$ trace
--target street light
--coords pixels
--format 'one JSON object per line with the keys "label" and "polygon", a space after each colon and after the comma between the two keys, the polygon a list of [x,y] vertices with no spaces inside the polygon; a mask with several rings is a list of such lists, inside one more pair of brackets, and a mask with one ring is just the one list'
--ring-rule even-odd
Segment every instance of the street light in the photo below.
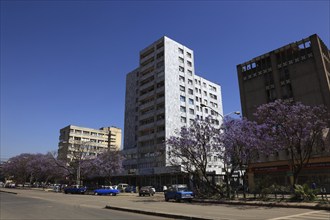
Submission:
{"label": "street light", "polygon": [[225,117],[232,114],[240,115],[240,112],[238,111],[231,112],[225,115],[222,115],[209,106],[208,106],[204,104],[200,104],[201,109],[204,107],[206,107],[214,111],[219,117],[220,115],[223,120],[224,118]]}

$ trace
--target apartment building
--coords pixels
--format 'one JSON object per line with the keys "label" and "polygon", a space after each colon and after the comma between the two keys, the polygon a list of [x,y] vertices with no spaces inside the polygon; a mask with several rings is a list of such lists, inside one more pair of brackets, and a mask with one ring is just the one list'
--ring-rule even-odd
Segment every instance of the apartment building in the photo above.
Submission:
{"label": "apartment building", "polygon": [[[195,119],[203,119],[211,114],[214,118],[213,123],[219,127],[222,119],[219,115],[223,115],[221,92],[221,87],[217,84],[207,80],[202,77],[195,74],[194,59],[194,52],[187,47],[165,36],[164,36],[141,51],[139,58],[140,63],[138,68],[127,74],[126,81],[125,122],[124,151],[127,159],[123,164],[128,174],[137,176],[144,176],[143,180],[149,179],[152,182],[144,182],[156,186],[174,183],[179,181],[180,176],[168,176],[174,173],[180,175],[180,168],[171,166],[168,161],[168,147],[163,142],[183,126],[188,126]],[[222,164],[216,159],[209,166],[211,172],[221,174],[222,168]],[[202,108],[201,104],[207,106]]]}
{"label": "apartment building", "polygon": [[[241,64],[237,65],[237,69],[243,117],[244,116],[251,120],[255,119],[253,114],[260,105],[279,99],[283,99],[297,102],[301,102],[306,105],[325,105],[330,111],[330,53],[328,48],[318,36],[315,34],[301,40],[289,44],[257,57]],[[280,152],[276,155],[264,155],[259,158],[259,163],[250,164],[249,169],[249,180],[250,188],[254,188],[254,179],[263,177],[266,173],[272,176],[275,181],[286,184],[290,181],[290,176],[288,158],[288,152]],[[309,179],[314,181],[326,183],[330,184],[330,176],[328,172],[330,168],[329,140],[330,138],[328,133],[326,146],[319,147],[323,150],[314,153],[310,161],[310,165],[302,171],[301,181],[305,182]]]}
{"label": "apartment building", "polygon": [[87,158],[95,157],[99,154],[105,151],[110,150],[120,150],[121,146],[121,129],[116,127],[103,127],[99,129],[95,129],[77,126],[73,125],[70,125],[60,129],[59,143],[58,147],[58,158],[68,161],[72,161],[78,157],[82,159]]}

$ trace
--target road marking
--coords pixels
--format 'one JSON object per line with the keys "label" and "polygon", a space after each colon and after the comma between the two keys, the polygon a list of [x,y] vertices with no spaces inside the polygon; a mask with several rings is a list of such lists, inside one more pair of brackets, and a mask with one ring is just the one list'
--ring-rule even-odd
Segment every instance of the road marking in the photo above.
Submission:
{"label": "road marking", "polygon": [[301,220],[303,219],[308,220],[306,219],[315,220],[313,219],[322,220],[330,220],[330,212],[320,210],[322,211],[315,211],[307,212],[299,214],[286,216],[276,218],[268,219],[269,220],[292,220],[297,219]]}

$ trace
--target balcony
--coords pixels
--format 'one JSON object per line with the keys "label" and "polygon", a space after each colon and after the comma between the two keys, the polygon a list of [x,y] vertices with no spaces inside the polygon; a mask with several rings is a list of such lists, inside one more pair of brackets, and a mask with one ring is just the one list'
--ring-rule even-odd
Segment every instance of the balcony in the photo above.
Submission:
{"label": "balcony", "polygon": [[139,125],[139,130],[143,130],[153,128],[154,126],[154,122],[151,123],[142,125]]}
{"label": "balcony", "polygon": [[153,100],[144,104],[141,104],[139,107],[140,110],[142,110],[152,106],[155,104],[155,100]]}
{"label": "balcony", "polygon": [[142,136],[139,136],[138,139],[139,143],[141,141],[146,141],[154,138],[154,133],[146,135]]}
{"label": "balcony", "polygon": [[140,96],[139,99],[142,100],[147,99],[145,98],[151,97],[155,95],[155,90],[153,90],[151,91],[146,93]]}
{"label": "balcony", "polygon": [[[140,65],[140,72],[144,72],[143,71],[148,69],[149,68],[154,67],[155,63],[154,61],[153,61],[149,63],[144,66]],[[145,74],[148,75],[150,74]]]}
{"label": "balcony", "polygon": [[149,82],[141,86],[140,86],[139,90],[140,88],[140,91],[145,89],[153,85],[154,85],[155,81],[153,80]]}
{"label": "balcony", "polygon": [[140,113],[139,117],[139,120],[143,120],[151,117],[155,115],[155,110],[151,110],[151,111],[147,113],[142,115]]}
{"label": "balcony", "polygon": [[149,59],[153,58],[155,54],[153,50],[152,52],[151,52],[147,55],[143,57],[142,58],[140,54],[140,64],[144,63],[145,62]]}

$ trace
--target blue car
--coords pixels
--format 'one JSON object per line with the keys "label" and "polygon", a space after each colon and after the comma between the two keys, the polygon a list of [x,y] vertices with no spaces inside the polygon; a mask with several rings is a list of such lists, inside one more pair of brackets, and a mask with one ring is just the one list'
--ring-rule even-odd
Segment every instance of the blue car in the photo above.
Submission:
{"label": "blue car", "polygon": [[66,194],[70,193],[71,194],[85,194],[87,190],[87,187],[85,186],[74,185],[72,186],[71,186],[64,188],[64,193]]}
{"label": "blue car", "polygon": [[165,201],[169,201],[171,199],[176,200],[174,201],[180,202],[183,200],[191,202],[194,197],[194,193],[187,188],[187,185],[183,184],[176,184],[168,187],[166,192],[164,193],[165,197]]}
{"label": "blue car", "polygon": [[101,187],[103,188],[96,189],[92,192],[94,192],[94,195],[110,195],[115,196],[120,193],[120,191],[116,189],[114,189],[111,187]]}

